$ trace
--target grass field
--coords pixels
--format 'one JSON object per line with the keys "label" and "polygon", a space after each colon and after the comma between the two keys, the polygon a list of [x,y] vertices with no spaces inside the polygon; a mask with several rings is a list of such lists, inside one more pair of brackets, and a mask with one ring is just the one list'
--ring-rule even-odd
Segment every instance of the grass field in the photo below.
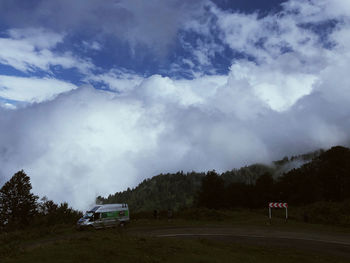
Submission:
{"label": "grass field", "polygon": [[169,262],[310,262],[349,262],[349,258],[345,258],[340,255],[330,255],[326,253],[296,249],[292,247],[283,247],[251,244],[210,239],[201,237],[191,238],[165,238],[147,234],[144,230],[153,230],[169,228],[182,228],[186,227],[196,229],[202,227],[215,226],[219,228],[228,227],[250,229],[258,228],[262,231],[270,230],[292,232],[297,230],[306,233],[349,233],[349,229],[318,225],[306,224],[290,221],[286,225],[283,220],[276,218],[271,226],[267,224],[266,216],[246,211],[229,211],[223,212],[222,218],[218,221],[211,218],[199,218],[198,214],[189,219],[175,219],[169,222],[165,219],[156,220],[150,219],[140,219],[131,222],[126,229],[122,228],[77,232],[72,226],[57,226],[53,228],[43,228],[0,235],[0,263],[19,262],[85,262]]}

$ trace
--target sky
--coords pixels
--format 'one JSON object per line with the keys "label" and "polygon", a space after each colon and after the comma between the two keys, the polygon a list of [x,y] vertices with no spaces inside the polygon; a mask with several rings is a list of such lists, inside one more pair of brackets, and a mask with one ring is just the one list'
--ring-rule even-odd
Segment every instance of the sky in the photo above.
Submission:
{"label": "sky", "polygon": [[59,202],[66,201],[75,208],[85,209],[94,202],[96,196],[103,196],[134,187],[143,180],[160,173],[215,170],[221,172],[255,163],[270,163],[287,155],[294,155],[337,145],[349,146],[350,110],[350,1],[340,0],[147,0],[139,0],[0,0],[0,186],[21,168],[30,176],[34,193]]}

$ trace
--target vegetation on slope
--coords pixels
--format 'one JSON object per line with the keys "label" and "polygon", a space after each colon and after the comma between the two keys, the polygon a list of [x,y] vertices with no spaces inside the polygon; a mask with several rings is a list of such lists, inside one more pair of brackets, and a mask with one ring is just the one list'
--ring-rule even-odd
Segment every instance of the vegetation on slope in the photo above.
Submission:
{"label": "vegetation on slope", "polygon": [[[176,210],[198,206],[199,202],[198,195],[202,186],[202,181],[207,176],[217,172],[212,171],[205,173],[201,173],[193,172],[185,174],[183,172],[179,172],[172,174],[161,174],[145,180],[133,189],[128,188],[126,191],[118,192],[105,197],[100,196],[96,198],[97,203],[128,203],[131,210],[135,212],[148,211],[155,209],[164,210],[171,209]],[[285,173],[294,168],[311,161],[319,156],[323,151],[319,150],[314,152],[297,156],[285,157],[279,161],[275,161],[272,165],[256,164],[225,172],[219,175],[222,180],[225,188],[227,188],[229,193],[215,193],[223,198],[236,199],[230,206],[253,207],[258,207],[260,204],[250,205],[248,199],[253,198],[250,193],[259,178],[264,174],[265,178],[260,179],[259,186],[261,188],[267,187],[266,191],[270,191],[269,185],[262,185],[267,183],[266,175],[271,175],[275,180]],[[265,199],[271,197],[268,194]]]}
{"label": "vegetation on slope", "polygon": [[[104,203],[123,202],[128,203],[133,212],[171,209],[176,210],[187,208],[204,207],[211,209],[230,209],[241,208],[258,209],[267,207],[268,202],[275,201],[288,202],[290,207],[294,207],[292,217],[301,220],[321,223],[338,224],[346,226],[350,226],[350,211],[347,207],[350,199],[350,149],[338,146],[326,151],[319,151],[309,154],[283,159],[274,163],[274,166],[261,165],[257,164],[219,174],[214,171],[210,171],[206,173],[195,173],[185,174],[181,172],[174,174],[159,175],[145,181],[133,189],[111,195],[107,198],[98,197],[98,201]],[[305,163],[299,167],[288,170],[279,176],[275,176],[287,166],[296,161]]]}

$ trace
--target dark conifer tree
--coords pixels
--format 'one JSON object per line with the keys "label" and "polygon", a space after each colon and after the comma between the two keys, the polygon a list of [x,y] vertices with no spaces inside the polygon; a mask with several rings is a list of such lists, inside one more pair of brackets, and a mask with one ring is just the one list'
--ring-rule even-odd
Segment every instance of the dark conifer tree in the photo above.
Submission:
{"label": "dark conifer tree", "polygon": [[225,207],[226,205],[224,197],[225,193],[224,181],[215,171],[211,171],[206,174],[206,175],[202,180],[202,184],[199,193],[198,202],[200,203],[197,205],[213,209],[217,209]]}
{"label": "dark conifer tree", "polygon": [[26,175],[23,170],[21,170],[15,174],[8,182],[6,182],[0,190],[0,225],[8,229],[22,228],[28,225],[32,221],[34,217],[37,212],[37,201],[38,197],[31,193],[32,186],[31,185],[29,176]]}
{"label": "dark conifer tree", "polygon": [[267,206],[267,203],[273,201],[274,195],[274,181],[272,175],[268,173],[266,173],[262,175],[257,179],[254,189],[254,201],[255,199],[254,206],[257,207],[263,207]]}

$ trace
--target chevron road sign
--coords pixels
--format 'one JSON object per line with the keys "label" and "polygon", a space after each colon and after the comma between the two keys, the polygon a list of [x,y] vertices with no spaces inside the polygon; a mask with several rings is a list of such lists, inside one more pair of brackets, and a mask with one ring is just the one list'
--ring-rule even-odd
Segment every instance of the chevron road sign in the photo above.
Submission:
{"label": "chevron road sign", "polygon": [[270,225],[271,223],[272,213],[271,208],[285,208],[286,210],[286,217],[285,219],[287,223],[288,217],[288,203],[280,202],[270,202],[269,205],[269,215]]}
{"label": "chevron road sign", "polygon": [[288,208],[288,204],[286,203],[270,202],[269,204],[269,208]]}

